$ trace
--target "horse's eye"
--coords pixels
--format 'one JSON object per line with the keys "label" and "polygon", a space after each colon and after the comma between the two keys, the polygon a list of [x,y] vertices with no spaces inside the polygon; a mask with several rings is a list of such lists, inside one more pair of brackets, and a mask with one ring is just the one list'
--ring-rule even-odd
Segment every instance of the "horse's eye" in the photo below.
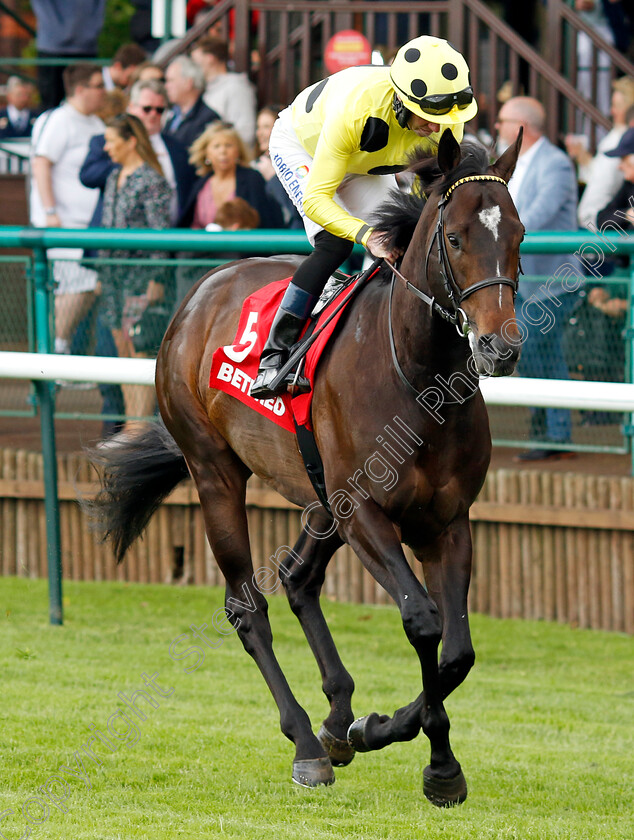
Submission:
{"label": "horse's eye", "polygon": [[457,249],[461,246],[460,245],[458,238],[453,234],[449,234],[448,233],[447,238],[450,244],[453,248]]}

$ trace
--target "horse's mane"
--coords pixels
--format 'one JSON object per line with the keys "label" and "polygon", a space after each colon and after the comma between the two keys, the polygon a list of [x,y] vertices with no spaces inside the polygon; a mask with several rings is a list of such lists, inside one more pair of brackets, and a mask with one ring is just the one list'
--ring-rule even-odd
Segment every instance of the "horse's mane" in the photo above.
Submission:
{"label": "horse's mane", "polygon": [[397,190],[392,190],[389,198],[377,210],[369,220],[373,227],[385,234],[385,241],[388,246],[406,250],[422,212],[426,199],[423,194],[444,193],[458,180],[469,175],[486,173],[489,163],[487,150],[479,143],[472,141],[464,141],[461,145],[461,160],[457,167],[445,174],[441,171],[435,154],[421,150],[411,157],[407,172],[413,173],[418,179],[414,193],[403,193]]}

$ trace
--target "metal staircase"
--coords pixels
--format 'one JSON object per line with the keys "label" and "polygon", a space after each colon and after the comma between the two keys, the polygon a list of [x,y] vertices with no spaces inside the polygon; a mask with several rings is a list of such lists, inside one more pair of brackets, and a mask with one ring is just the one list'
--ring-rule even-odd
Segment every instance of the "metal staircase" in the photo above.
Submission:
{"label": "metal staircase", "polygon": [[[510,96],[524,94],[537,97],[546,107],[548,118],[547,133],[554,142],[583,125],[594,149],[598,129],[610,126],[609,115],[602,92],[610,89],[610,81],[620,75],[634,76],[634,65],[588,26],[563,0],[547,0],[540,50],[535,49],[480,0],[423,0],[417,2],[350,0],[222,0],[190,30],[177,52],[185,49],[215,24],[226,34],[229,30],[229,13],[233,16],[235,69],[248,72],[257,85],[260,104],[287,104],[300,90],[325,75],[323,56],[327,40],[338,30],[352,28],[364,33],[372,45],[380,43],[388,54],[409,39],[425,33],[447,38],[467,57],[480,107],[477,126],[493,134],[500,89]],[[589,39],[589,65],[581,68],[577,59],[577,42],[581,33]]]}

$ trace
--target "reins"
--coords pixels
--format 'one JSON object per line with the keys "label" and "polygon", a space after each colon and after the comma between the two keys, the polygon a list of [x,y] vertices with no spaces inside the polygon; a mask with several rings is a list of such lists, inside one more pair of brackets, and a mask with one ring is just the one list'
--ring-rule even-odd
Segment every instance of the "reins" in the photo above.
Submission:
{"label": "reins", "polygon": [[[486,278],[464,289],[460,288],[456,282],[444,241],[445,231],[444,210],[454,190],[462,184],[475,181],[489,181],[502,183],[507,188],[507,183],[503,178],[493,175],[482,174],[463,177],[450,186],[438,203],[438,218],[435,230],[426,253],[425,264],[425,278],[429,287],[429,260],[435,242],[437,243],[438,259],[443,286],[450,303],[451,309],[441,305],[436,299],[416,287],[388,260],[384,260],[392,272],[393,276],[390,289],[388,309],[388,318],[390,345],[393,364],[400,379],[412,393],[418,395],[418,390],[409,382],[398,361],[392,326],[392,301],[394,287],[397,279],[401,281],[405,289],[429,306],[431,313],[436,313],[447,322],[455,326],[460,337],[467,337],[470,331],[468,317],[460,305],[468,297],[481,289],[494,285],[507,285],[512,287],[514,298],[518,290],[521,265],[515,279],[503,276]],[[462,326],[459,322],[462,315]]]}

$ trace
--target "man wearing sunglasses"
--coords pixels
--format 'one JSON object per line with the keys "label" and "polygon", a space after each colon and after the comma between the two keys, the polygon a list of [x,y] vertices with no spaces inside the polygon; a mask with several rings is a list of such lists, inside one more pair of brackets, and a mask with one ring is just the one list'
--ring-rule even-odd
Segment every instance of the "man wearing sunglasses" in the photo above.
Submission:
{"label": "man wearing sunglasses", "polygon": [[332,272],[350,255],[355,242],[364,245],[373,256],[394,260],[400,255],[386,248],[366,220],[396,186],[395,173],[406,168],[410,154],[421,148],[434,153],[442,132],[448,128],[461,142],[465,123],[478,113],[465,59],[445,40],[423,35],[402,46],[390,67],[365,66],[348,68],[307,88],[277,119],[270,138],[270,157],[278,176],[301,215],[314,250],[298,268],[278,310],[260,360],[260,369],[249,394],[258,399],[267,399],[286,390],[286,384],[274,389],[270,386],[287,357],[290,347],[297,341],[308,316]]}
{"label": "man wearing sunglasses", "polygon": [[[132,88],[127,112],[137,117],[143,122],[166,179],[172,189],[171,222],[175,226],[186,204],[196,176],[193,168],[189,163],[187,150],[177,139],[162,131],[163,116],[168,106],[167,93],[164,85],[157,79],[137,81]],[[101,134],[91,138],[88,154],[80,171],[80,179],[84,186],[101,189],[101,196],[91,223],[92,227],[101,225],[103,191],[107,178],[115,165],[105,151],[105,136]]]}

